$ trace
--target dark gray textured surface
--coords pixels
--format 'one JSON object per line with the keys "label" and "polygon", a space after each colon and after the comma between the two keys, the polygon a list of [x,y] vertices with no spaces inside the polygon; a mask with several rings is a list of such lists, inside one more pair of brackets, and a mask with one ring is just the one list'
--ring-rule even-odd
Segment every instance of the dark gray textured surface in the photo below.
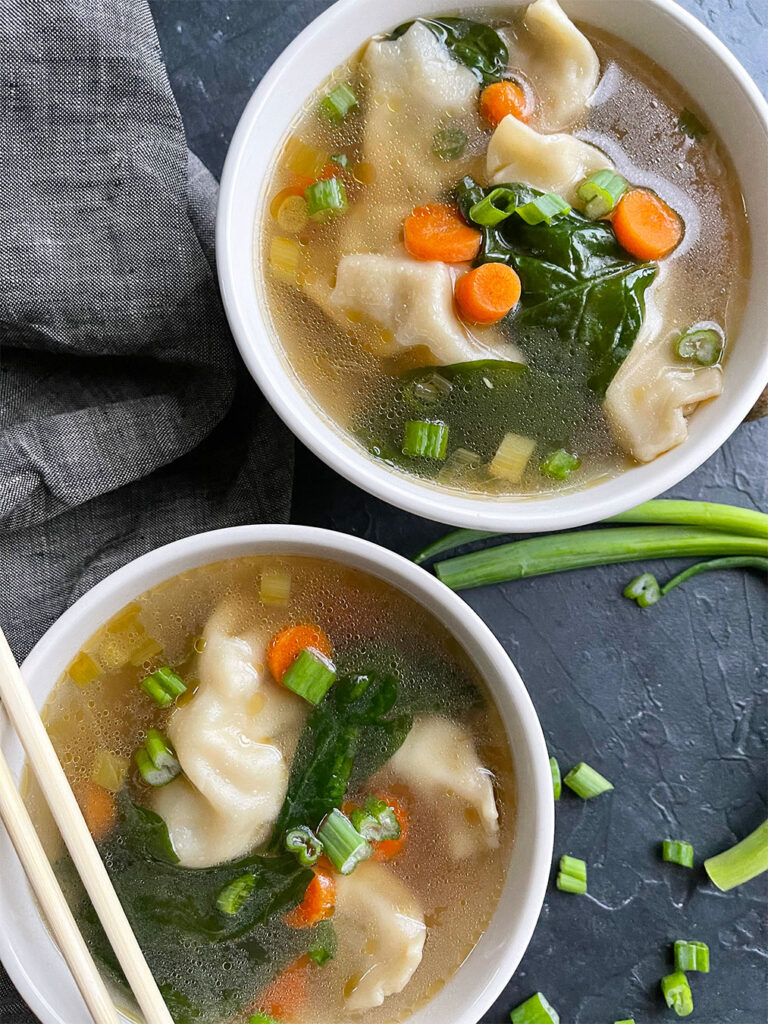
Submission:
{"label": "dark gray textured surface", "polygon": [[[657,842],[667,834],[692,840],[699,860],[750,832],[766,815],[766,749],[768,745],[768,607],[764,582],[738,574],[703,577],[667,598],[663,606],[644,613],[619,596],[634,569],[625,566],[550,577],[468,593],[467,599],[497,634],[523,675],[541,717],[549,743],[565,767],[585,758],[616,783],[615,794],[587,803],[565,796],[557,808],[556,855],[566,852],[589,860],[590,896],[582,899],[551,890],[531,947],[505,993],[485,1019],[489,1024],[508,1020],[509,1009],[538,988],[545,992],[568,1024],[608,1024],[634,1015],[638,1023],[675,1019],[659,1000],[658,979],[669,970],[668,945],[674,938],[699,938],[711,944],[712,974],[692,978],[696,1024],[763,1024],[767,1021],[768,895],[763,879],[729,895],[718,894],[702,875],[659,862]],[[328,0],[157,0],[153,5],[173,87],[185,120],[191,148],[218,174],[237,119],[260,77],[294,35],[328,5]],[[356,490],[305,452],[298,453],[294,520],[358,534],[408,555],[441,529],[388,507]],[[741,427],[723,449],[673,493],[768,509],[768,420]],[[764,0],[684,0],[684,5],[716,31],[768,92],[768,2]],[[658,565],[660,575],[672,574],[672,566]]]}

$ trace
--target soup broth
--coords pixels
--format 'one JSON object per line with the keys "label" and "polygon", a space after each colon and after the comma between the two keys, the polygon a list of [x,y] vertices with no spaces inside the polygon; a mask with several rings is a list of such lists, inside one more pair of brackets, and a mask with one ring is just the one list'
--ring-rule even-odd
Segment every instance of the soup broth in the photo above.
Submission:
{"label": "soup broth", "polygon": [[[511,759],[502,722],[468,658],[446,629],[418,603],[376,578],[326,560],[276,555],[225,561],[183,573],[145,593],[115,616],[87,642],[56,685],[43,713],[46,726],[153,971],[178,1023],[248,1022],[255,1012],[296,1024],[384,1024],[401,1020],[430,999],[453,975],[486,928],[502,889],[514,834],[515,796]],[[368,853],[347,875],[326,859],[310,870],[283,847],[289,825],[319,830],[320,817],[336,805],[364,830],[355,814],[373,794],[396,812],[401,838],[370,839]],[[336,671],[335,681],[317,707],[275,680],[288,628],[315,630],[305,652]],[[91,947],[108,972],[114,965],[31,777],[27,800]],[[160,735],[180,774],[168,781],[140,758],[152,735]],[[171,671],[187,688],[166,707],[160,707],[141,684]],[[336,892],[326,918],[308,925],[316,870]],[[234,890],[251,871],[257,880],[238,909]],[[337,760],[329,777],[326,754],[331,747]]]}
{"label": "soup broth", "polygon": [[[488,72],[480,83],[444,40],[450,19],[421,21],[371,41],[307,100],[277,156],[255,228],[254,261],[276,343],[313,404],[371,457],[437,486],[482,494],[529,496],[590,485],[654,458],[687,437],[687,417],[699,403],[719,395],[731,339],[736,338],[744,297],[750,244],[739,183],[720,140],[694,115],[695,104],[673,80],[628,44],[585,26],[583,35],[552,1],[459,13],[467,22],[492,27],[509,55],[497,78],[514,81],[526,98],[525,124],[513,113],[494,127],[482,113]],[[617,217],[588,218],[577,188],[595,169],[609,168],[633,191],[660,197],[682,234],[670,255],[639,258],[621,246]],[[509,313],[491,325],[480,326],[463,313],[455,283],[487,260],[506,262],[519,276],[523,294]],[[403,235],[413,210],[453,207],[458,199],[464,227],[484,234],[475,260],[440,243],[427,256]],[[571,212],[524,229],[516,212],[492,228],[472,221],[472,204],[502,183],[523,206],[532,191],[558,194]],[[319,180],[326,193],[331,180],[344,190],[344,210],[309,216]],[[327,102],[348,90],[354,102],[343,116],[328,116]],[[571,239],[567,258],[552,232]],[[592,81],[583,80],[590,59],[596,64]],[[469,177],[477,187],[472,195],[461,183]]]}

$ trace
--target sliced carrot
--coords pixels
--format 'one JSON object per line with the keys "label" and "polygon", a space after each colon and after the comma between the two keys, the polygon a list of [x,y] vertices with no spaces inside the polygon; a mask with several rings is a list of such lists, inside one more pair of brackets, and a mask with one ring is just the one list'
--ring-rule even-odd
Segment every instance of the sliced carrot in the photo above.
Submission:
{"label": "sliced carrot", "polygon": [[329,639],[323,630],[317,625],[304,624],[286,627],[273,637],[269,645],[267,655],[268,664],[271,672],[276,681],[280,682],[288,669],[304,649],[312,649],[330,658],[332,654],[332,647]]}
{"label": "sliced carrot", "polygon": [[393,810],[401,828],[400,838],[389,840],[385,840],[374,844],[373,859],[380,862],[385,862],[393,860],[401,853],[404,846],[408,829],[408,814],[404,803],[388,793],[376,793],[377,797],[387,803]]}
{"label": "sliced carrot", "polygon": [[642,260],[656,260],[664,258],[680,243],[684,233],[683,222],[678,214],[653,192],[643,189],[635,189],[625,193],[619,202],[612,219],[617,239],[622,247],[633,256]]}
{"label": "sliced carrot", "polygon": [[485,120],[495,127],[507,116],[511,115],[524,122],[529,122],[532,112],[532,104],[526,91],[521,85],[511,81],[502,81],[491,84],[483,90],[480,101],[480,113]]}
{"label": "sliced carrot", "polygon": [[311,960],[305,955],[300,957],[281,972],[264,990],[249,1009],[250,1013],[260,1012],[273,1017],[279,1021],[292,1021],[297,1017],[306,1002]]}
{"label": "sliced carrot", "polygon": [[284,918],[289,927],[298,928],[310,927],[332,916],[335,908],[336,890],[336,882],[329,863],[318,862],[313,868],[315,876],[309,884],[301,903]]}
{"label": "sliced carrot", "polygon": [[406,249],[418,259],[456,263],[474,260],[479,251],[482,239],[481,232],[471,227],[463,220],[457,207],[438,202],[415,208],[404,221],[404,238]]}
{"label": "sliced carrot", "polygon": [[516,272],[506,264],[491,262],[482,265],[464,274],[455,282],[454,295],[460,315],[466,321],[478,324],[491,324],[497,322],[507,315],[520,299],[521,291],[521,282]]}
{"label": "sliced carrot", "polygon": [[112,830],[117,820],[117,807],[114,795],[106,789],[90,780],[74,784],[73,790],[79,806],[94,841],[100,842],[106,838]]}

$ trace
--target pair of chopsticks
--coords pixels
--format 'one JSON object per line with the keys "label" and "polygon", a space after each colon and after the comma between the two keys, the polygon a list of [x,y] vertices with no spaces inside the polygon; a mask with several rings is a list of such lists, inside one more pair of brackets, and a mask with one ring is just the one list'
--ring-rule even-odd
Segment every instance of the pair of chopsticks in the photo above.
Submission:
{"label": "pair of chopsticks", "polygon": [[[0,628],[0,698],[22,744],[64,841],[147,1024],[174,1024],[117,896],[51,742],[3,633]],[[58,883],[4,758],[0,750],[0,815],[31,885],[95,1024],[119,1024],[118,1013],[85,943]]]}

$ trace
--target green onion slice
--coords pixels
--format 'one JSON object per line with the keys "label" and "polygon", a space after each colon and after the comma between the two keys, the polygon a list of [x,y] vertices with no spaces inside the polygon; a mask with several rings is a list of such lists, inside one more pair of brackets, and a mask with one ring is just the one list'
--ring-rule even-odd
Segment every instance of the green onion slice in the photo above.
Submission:
{"label": "green onion slice", "polygon": [[662,858],[666,862],[674,863],[687,868],[692,868],[694,864],[694,850],[692,845],[686,841],[669,839],[665,839],[662,843]]}
{"label": "green onion slice", "polygon": [[566,775],[563,781],[571,790],[584,799],[589,799],[614,789],[613,784],[584,762],[580,762]]}
{"label": "green onion slice", "polygon": [[349,163],[349,159],[346,153],[337,153],[330,156],[330,160],[335,163],[343,169],[347,169]]}
{"label": "green onion slice", "polygon": [[678,1016],[687,1016],[693,1011],[693,1004],[692,995],[686,975],[679,971],[675,972],[661,979],[661,988],[667,1007],[674,1010]]}
{"label": "green onion slice", "polygon": [[643,573],[632,580],[623,591],[623,596],[636,601],[639,607],[650,607],[659,601],[662,595],[661,589],[655,576],[650,573]]}
{"label": "green onion slice", "polygon": [[185,692],[187,688],[183,681],[169,667],[165,666],[158,669],[153,673],[143,679],[140,685],[142,690],[161,708],[169,707],[179,696]]}
{"label": "green onion slice", "polygon": [[704,867],[713,883],[722,891],[727,891],[750,880],[768,870],[768,818],[757,829],[735,846],[705,861]]}
{"label": "green onion slice", "polygon": [[348,818],[339,809],[334,809],[325,817],[318,830],[318,837],[322,843],[325,853],[339,872],[345,875],[350,874],[358,864],[372,855],[373,849],[366,839],[360,834]]}
{"label": "green onion slice", "polygon": [[615,1020],[614,1024],[635,1024],[635,1020],[633,1019],[624,1019],[626,1020],[616,1021]]}
{"label": "green onion slice", "polygon": [[556,885],[559,890],[576,894],[585,894],[587,891],[587,881],[580,879],[561,871],[557,874]]}
{"label": "green onion slice", "polygon": [[446,162],[458,159],[462,156],[466,148],[468,140],[465,132],[458,128],[447,128],[437,131],[433,137],[432,144],[433,151],[438,158]]}
{"label": "green onion slice", "polygon": [[545,223],[550,227],[555,219],[570,213],[572,207],[560,197],[553,193],[549,193],[538,197],[528,203],[516,207],[513,212],[519,216],[529,225],[534,226]]}
{"label": "green onion slice", "polygon": [[262,1012],[258,1012],[249,1018],[248,1024],[281,1024],[274,1017]]}
{"label": "green onion slice", "polygon": [[359,833],[367,840],[378,842],[389,840],[399,839],[401,835],[401,827],[393,808],[383,801],[372,796],[367,798],[363,808],[354,810],[350,816],[350,820]]}
{"label": "green onion slice", "polygon": [[567,855],[563,855],[560,860],[559,865],[560,871],[585,882],[587,881],[587,866],[584,860]]}
{"label": "green onion slice", "polygon": [[245,874],[226,885],[218,894],[216,904],[219,911],[229,916],[235,916],[244,905],[254,888],[256,880],[253,874]]}
{"label": "green onion slice", "polygon": [[282,684],[287,688],[302,697],[310,703],[316,705],[321,701],[336,679],[336,670],[332,662],[319,652],[308,648],[301,652],[282,677]]}
{"label": "green onion slice", "polygon": [[436,371],[425,377],[416,379],[405,384],[401,392],[405,403],[415,410],[421,412],[440,404],[453,391],[453,384]]}
{"label": "green onion slice", "polygon": [[286,850],[296,855],[300,863],[304,866],[309,867],[316,863],[322,854],[323,850],[323,845],[316,835],[306,826],[301,826],[290,830],[286,833],[284,843]]}
{"label": "green onion slice", "polygon": [[693,971],[709,973],[709,949],[708,944],[698,941],[675,940],[674,945],[674,958],[676,970],[684,972]]}
{"label": "green onion slice", "polygon": [[324,116],[335,122],[341,122],[358,103],[357,97],[349,84],[343,83],[333,89],[320,103],[320,109]]}
{"label": "green onion slice", "polygon": [[681,336],[676,343],[675,352],[682,359],[704,366],[712,366],[720,360],[724,347],[723,335],[713,328],[693,327]]}
{"label": "green onion slice", "polygon": [[341,180],[336,177],[315,182],[305,189],[305,199],[307,203],[307,212],[310,219],[316,222],[323,222],[346,211],[348,205],[345,186]]}
{"label": "green onion slice", "polygon": [[493,226],[503,221],[516,212],[515,201],[515,194],[511,189],[504,187],[497,187],[477,203],[470,208],[469,217],[475,223],[481,226]]}
{"label": "green onion slice", "polygon": [[168,740],[159,730],[151,728],[147,734],[144,746],[136,750],[134,754],[134,760],[144,781],[155,788],[167,785],[181,774],[181,766]]}
{"label": "green onion slice", "polygon": [[619,175],[609,170],[602,170],[590,176],[579,186],[578,195],[584,204],[584,212],[589,219],[596,220],[609,214],[614,210],[620,199],[629,187],[627,181]]}
{"label": "green onion slice", "polygon": [[568,452],[564,449],[559,449],[550,453],[540,464],[540,471],[545,475],[557,480],[562,481],[566,479],[569,475],[580,467],[581,461],[577,455]]}
{"label": "green onion slice", "polygon": [[412,457],[422,457],[442,460],[446,458],[448,438],[448,427],[444,422],[415,420],[406,422],[402,448],[403,454]]}
{"label": "green onion slice", "polygon": [[553,787],[554,800],[559,800],[561,796],[562,786],[561,774],[559,764],[556,758],[552,756],[549,758]]}
{"label": "green onion slice", "polygon": [[511,1024],[560,1024],[560,1017],[557,1011],[551,1005],[541,992],[537,993],[511,1011]]}

